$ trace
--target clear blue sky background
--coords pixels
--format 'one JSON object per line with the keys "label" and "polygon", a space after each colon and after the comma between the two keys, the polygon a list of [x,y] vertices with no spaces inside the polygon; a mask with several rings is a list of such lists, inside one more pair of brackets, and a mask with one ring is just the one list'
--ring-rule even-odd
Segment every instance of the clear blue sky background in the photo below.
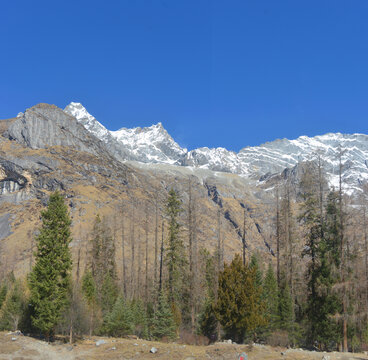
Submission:
{"label": "clear blue sky background", "polygon": [[8,118],[39,102],[52,103],[64,108],[70,101],[81,102],[99,121],[112,131],[122,127],[148,126],[159,121],[180,144],[190,149],[202,146],[216,147],[221,146],[234,150],[282,137],[295,138],[301,135],[316,135],[328,132],[367,133],[368,107],[368,0],[249,0],[231,1],[175,0],[60,1],[8,0],[0,3],[0,118]]}

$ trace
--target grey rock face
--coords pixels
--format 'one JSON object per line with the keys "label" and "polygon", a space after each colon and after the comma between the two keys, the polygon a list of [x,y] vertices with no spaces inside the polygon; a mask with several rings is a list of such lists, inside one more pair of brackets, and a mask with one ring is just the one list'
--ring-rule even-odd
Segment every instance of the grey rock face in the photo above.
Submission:
{"label": "grey rock face", "polygon": [[46,148],[50,146],[70,146],[78,150],[88,152],[96,155],[104,150],[100,144],[100,141],[91,134],[85,130],[83,126],[73,117],[69,115],[54,105],[42,104],[38,104],[26,110],[24,114],[17,118],[10,126],[5,134],[10,140],[14,140],[21,144],[34,149]]}
{"label": "grey rock face", "polygon": [[0,195],[13,193],[25,187],[27,183],[27,179],[21,174],[23,169],[11,162],[6,160],[0,159]]}
{"label": "grey rock face", "polygon": [[11,230],[9,222],[10,216],[10,214],[6,214],[1,216],[0,217],[0,240],[5,238],[11,234]]}

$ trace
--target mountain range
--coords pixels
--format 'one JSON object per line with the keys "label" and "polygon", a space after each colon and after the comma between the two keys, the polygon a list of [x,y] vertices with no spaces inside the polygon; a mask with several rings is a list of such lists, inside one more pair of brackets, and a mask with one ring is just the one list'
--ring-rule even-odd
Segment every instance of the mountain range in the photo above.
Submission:
{"label": "mountain range", "polygon": [[361,185],[368,179],[368,136],[363,134],[352,134],[330,133],[324,135],[312,137],[302,136],[294,140],[280,139],[253,147],[245,147],[238,152],[229,151],[224,148],[212,148],[204,147],[188,151],[187,149],[183,148],[170,136],[161,123],[143,128],[122,128],[117,131],[109,131],[100,123],[79,103],[72,102],[63,111],[75,117],[88,130],[105,144],[113,156],[122,161],[130,160],[146,163],[158,163],[199,168],[236,174],[259,183],[287,169],[291,169],[303,162],[315,159],[319,156],[329,181],[331,185],[337,187],[340,168],[340,153],[342,164],[342,177],[345,189],[349,193],[361,189]]}
{"label": "mountain range", "polygon": [[[341,159],[343,184],[347,193],[357,194],[368,178],[368,136],[361,134],[329,134],[313,137],[302,136],[294,140],[280,139],[255,147],[245,147],[237,153],[221,148],[202,148],[190,150],[180,147],[160,123],[146,128],[122,128],[117,131],[109,131],[80,104],[72,102],[64,110],[54,105],[39,104],[25,110],[12,119],[0,120],[0,273],[26,274],[33,264],[34,239],[41,222],[40,213],[47,203],[50,192],[61,190],[71,211],[73,241],[71,245],[74,263],[84,267],[88,254],[88,240],[96,215],[106,218],[114,232],[117,264],[122,264],[122,242],[129,260],[131,244],[135,243],[136,249],[144,248],[140,241],[145,238],[143,223],[148,223],[149,261],[152,265],[156,237],[166,230],[156,224],[156,215],[165,219],[165,198],[173,186],[182,200],[183,212],[181,217],[183,236],[187,236],[188,225],[189,193],[195,203],[198,249],[205,248],[213,252],[222,241],[224,249],[224,260],[229,261],[242,247],[242,235],[245,227],[247,255],[259,251],[265,260],[274,261],[275,237],[274,229],[275,215],[275,193],[272,189],[279,180],[291,178],[295,185],[303,170],[303,163],[319,155],[331,185],[337,186]],[[120,277],[123,271],[119,265],[117,270]]]}

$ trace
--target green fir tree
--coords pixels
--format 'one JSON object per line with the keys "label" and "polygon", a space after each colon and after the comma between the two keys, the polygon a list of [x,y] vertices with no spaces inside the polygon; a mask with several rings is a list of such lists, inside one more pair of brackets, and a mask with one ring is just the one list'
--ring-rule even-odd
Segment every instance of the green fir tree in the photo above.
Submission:
{"label": "green fir tree", "polygon": [[82,279],[82,290],[83,296],[87,303],[89,312],[89,335],[91,336],[93,332],[96,314],[97,306],[97,291],[95,282],[93,277],[91,271],[86,271],[83,276]]}
{"label": "green fir tree", "polygon": [[264,279],[263,294],[262,296],[265,301],[266,305],[266,310],[267,318],[269,322],[269,329],[271,330],[275,329],[277,325],[278,313],[278,291],[277,280],[271,264],[270,262]]}
{"label": "green fir tree", "polygon": [[107,315],[106,330],[110,336],[121,337],[132,333],[133,327],[133,315],[130,307],[122,295],[119,295],[115,303],[111,312]]}
{"label": "green fir tree", "polygon": [[8,287],[6,283],[5,282],[1,285],[0,290],[0,309],[1,309],[6,298],[7,293],[8,289]]}
{"label": "green fir tree", "polygon": [[17,279],[12,285],[8,292],[2,308],[1,310],[0,327],[5,330],[13,330],[11,331],[19,330],[19,326],[25,314],[26,304],[25,293],[25,289],[22,283]]}
{"label": "green fir tree", "polygon": [[166,294],[162,291],[159,296],[159,299],[156,311],[155,310],[154,317],[152,323],[152,330],[151,334],[154,339],[159,340],[165,337],[171,339],[176,339],[176,326],[173,313],[169,304],[167,298]]}
{"label": "green fir tree", "polygon": [[168,218],[169,225],[168,232],[168,245],[166,253],[166,263],[168,275],[168,280],[167,284],[168,296],[170,304],[177,328],[180,326],[182,319],[182,310],[184,306],[184,299],[188,298],[185,290],[186,283],[185,281],[187,273],[187,260],[183,241],[180,235],[180,225],[178,221],[179,214],[182,212],[181,202],[175,190],[170,189],[166,205],[166,214]]}
{"label": "green fir tree", "polygon": [[103,314],[108,314],[112,309],[114,305],[118,295],[118,288],[116,282],[111,276],[109,272],[108,271],[102,283],[100,299],[101,297],[101,307]]}
{"label": "green fir tree", "polygon": [[202,311],[199,315],[199,322],[198,320],[199,328],[199,333],[207,337],[212,341],[215,340],[217,331],[217,326],[218,322],[215,313],[213,309],[214,303],[212,298],[207,298],[202,310]]}
{"label": "green fir tree", "polygon": [[42,212],[42,226],[39,234],[37,238],[37,251],[35,255],[35,264],[29,276],[29,285],[31,296],[30,302],[33,309],[32,322],[34,327],[38,329],[49,339],[54,333],[55,328],[59,321],[64,310],[69,302],[69,298],[71,282],[71,274],[72,263],[69,245],[71,241],[71,234],[70,232],[71,220],[69,216],[67,207],[62,196],[59,192],[55,192],[50,197],[47,209]]}
{"label": "green fir tree", "polygon": [[148,338],[148,318],[147,314],[146,309],[142,300],[138,299],[139,300],[133,300],[130,305],[131,309],[132,317],[133,317],[132,326],[133,334],[137,335],[140,338]]}
{"label": "green fir tree", "polygon": [[262,289],[256,285],[256,273],[255,268],[251,269],[249,265],[244,266],[240,256],[236,255],[230,265],[225,264],[224,271],[220,273],[219,280],[218,298],[214,308],[216,316],[225,331],[226,336],[239,343],[243,342],[246,336],[251,336],[256,339],[256,330],[260,327],[267,326],[267,320],[265,317],[265,303],[261,300]]}
{"label": "green fir tree", "polygon": [[289,332],[292,331],[293,319],[293,303],[292,298],[290,294],[290,289],[283,273],[282,278],[279,289],[278,294],[278,328]]}

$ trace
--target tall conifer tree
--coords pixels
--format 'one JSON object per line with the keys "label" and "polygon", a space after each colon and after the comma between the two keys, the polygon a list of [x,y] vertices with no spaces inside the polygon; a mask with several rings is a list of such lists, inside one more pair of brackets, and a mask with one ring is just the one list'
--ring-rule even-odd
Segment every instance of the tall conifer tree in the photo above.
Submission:
{"label": "tall conifer tree", "polygon": [[166,257],[166,264],[168,272],[168,299],[170,302],[177,326],[179,326],[181,322],[181,309],[183,305],[184,284],[184,280],[187,268],[187,260],[185,254],[184,244],[179,233],[180,225],[178,221],[179,214],[182,212],[181,202],[177,194],[174,189],[170,189],[169,195],[166,206],[166,214],[168,217],[169,226],[168,231],[168,245]]}
{"label": "tall conifer tree", "polygon": [[265,304],[261,297],[262,293],[261,287],[256,286],[256,271],[247,264],[244,266],[240,256],[236,255],[230,265],[225,265],[224,271],[220,273],[219,281],[218,298],[214,308],[215,314],[226,333],[230,338],[239,342],[243,342],[246,335],[256,337],[256,330],[261,327],[267,325],[267,320],[265,317]]}
{"label": "tall conifer tree", "polygon": [[49,339],[54,333],[55,328],[60,320],[62,313],[69,301],[69,297],[71,282],[71,274],[72,262],[69,247],[71,236],[70,230],[71,220],[62,196],[59,192],[55,192],[50,197],[47,209],[42,212],[42,226],[39,234],[37,238],[37,251],[35,255],[35,264],[29,276],[29,284],[31,295],[31,303],[33,310],[32,323],[37,328]]}

